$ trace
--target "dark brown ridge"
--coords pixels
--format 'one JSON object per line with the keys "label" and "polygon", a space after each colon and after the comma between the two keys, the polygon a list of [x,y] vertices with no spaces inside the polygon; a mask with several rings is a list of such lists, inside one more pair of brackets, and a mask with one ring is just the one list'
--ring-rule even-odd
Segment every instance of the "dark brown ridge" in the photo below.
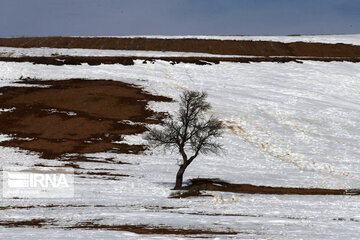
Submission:
{"label": "dark brown ridge", "polygon": [[130,38],[98,37],[94,38],[86,37],[25,37],[21,38],[0,38],[0,46],[11,47],[21,47],[25,48],[38,47],[63,48],[78,48],[99,49],[134,50],[168,51],[185,52],[196,52],[216,54],[235,55],[268,56],[299,56],[322,57],[360,57],[360,46],[339,43],[335,44],[299,42],[287,43],[268,41],[248,41],[226,40],[190,39],[172,39],[140,38]]}

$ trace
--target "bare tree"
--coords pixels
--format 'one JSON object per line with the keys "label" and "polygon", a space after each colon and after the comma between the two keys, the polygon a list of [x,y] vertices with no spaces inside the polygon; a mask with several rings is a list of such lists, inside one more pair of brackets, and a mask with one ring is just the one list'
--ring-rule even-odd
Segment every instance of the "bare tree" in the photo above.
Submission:
{"label": "bare tree", "polygon": [[151,128],[146,136],[146,139],[151,147],[165,146],[165,149],[178,150],[182,157],[179,169],[176,176],[175,190],[181,188],[183,180],[183,175],[186,169],[200,153],[217,153],[222,149],[222,145],[216,142],[215,140],[222,135],[224,126],[218,119],[213,116],[206,118],[205,113],[212,107],[206,100],[207,96],[207,92],[185,91],[180,95],[180,106],[176,115],[168,118],[165,122],[162,130]]}

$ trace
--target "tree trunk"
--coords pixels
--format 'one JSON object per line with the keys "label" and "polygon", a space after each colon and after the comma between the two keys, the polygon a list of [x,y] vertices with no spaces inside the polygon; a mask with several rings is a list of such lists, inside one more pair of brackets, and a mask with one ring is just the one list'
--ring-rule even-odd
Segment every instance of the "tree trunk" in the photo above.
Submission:
{"label": "tree trunk", "polygon": [[185,164],[181,165],[177,173],[176,177],[176,181],[174,189],[177,190],[175,189],[180,189],[182,186],[183,179],[183,175],[188,165],[189,164],[183,163]]}

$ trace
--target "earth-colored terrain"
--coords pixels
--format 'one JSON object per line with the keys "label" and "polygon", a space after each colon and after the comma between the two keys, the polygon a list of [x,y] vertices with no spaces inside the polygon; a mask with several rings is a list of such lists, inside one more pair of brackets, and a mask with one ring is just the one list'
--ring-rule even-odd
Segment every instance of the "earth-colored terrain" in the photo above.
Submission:
{"label": "earth-colored terrain", "polygon": [[[34,84],[38,87],[10,87],[0,88],[0,108],[15,110],[0,114],[0,133],[14,136],[12,140],[0,143],[5,146],[19,147],[28,150],[40,152],[44,158],[55,158],[67,153],[86,153],[101,152],[110,150],[121,153],[138,153],[146,148],[142,145],[129,145],[122,143],[115,143],[121,141],[123,135],[141,133],[147,130],[144,124],[160,123],[164,114],[157,114],[146,108],[148,101],[170,101],[169,97],[153,96],[132,85],[114,81],[74,79],[63,81],[38,81],[29,79],[20,81],[29,84]],[[130,124],[125,121],[128,120],[138,124]]]}

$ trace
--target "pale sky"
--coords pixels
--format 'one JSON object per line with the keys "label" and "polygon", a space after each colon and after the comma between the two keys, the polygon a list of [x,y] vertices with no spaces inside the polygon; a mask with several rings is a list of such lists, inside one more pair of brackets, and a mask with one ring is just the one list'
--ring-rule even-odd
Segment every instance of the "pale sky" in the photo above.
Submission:
{"label": "pale sky", "polygon": [[94,35],[104,36],[113,35],[278,35],[301,34],[323,34],[360,33],[360,0],[0,0],[0,36],[4,37],[17,36],[49,36],[60,35],[64,36],[79,35],[85,36]]}

